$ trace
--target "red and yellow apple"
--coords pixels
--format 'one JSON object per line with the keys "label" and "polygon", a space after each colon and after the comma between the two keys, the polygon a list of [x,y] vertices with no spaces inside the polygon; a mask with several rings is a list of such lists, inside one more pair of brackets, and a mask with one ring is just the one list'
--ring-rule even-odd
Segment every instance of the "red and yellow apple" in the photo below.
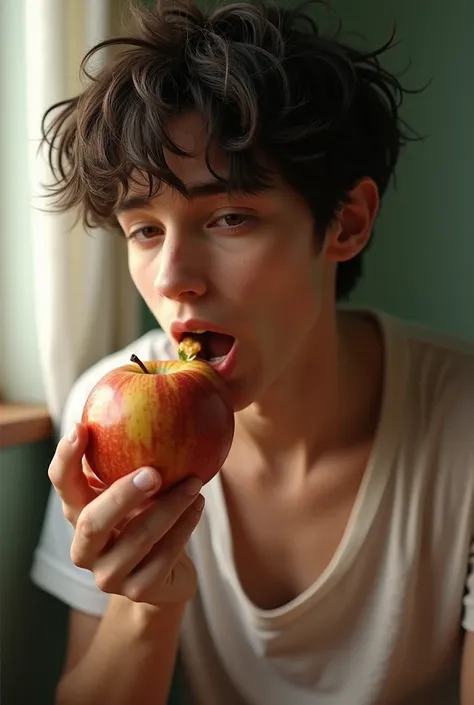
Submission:
{"label": "red and yellow apple", "polygon": [[205,485],[221,468],[230,450],[234,433],[234,417],[232,405],[223,381],[210,365],[198,359],[142,362],[132,355],[132,363],[114,369],[101,378],[92,389],[85,403],[82,419],[88,430],[89,440],[85,456],[92,471],[107,487],[119,478],[144,466],[154,466],[160,473],[162,480],[160,494],[190,475],[199,476]]}

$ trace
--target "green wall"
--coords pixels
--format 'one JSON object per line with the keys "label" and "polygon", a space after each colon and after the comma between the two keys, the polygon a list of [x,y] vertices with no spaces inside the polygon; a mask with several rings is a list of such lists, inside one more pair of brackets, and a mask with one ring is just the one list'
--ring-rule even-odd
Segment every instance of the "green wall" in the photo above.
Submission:
{"label": "green wall", "polygon": [[67,611],[62,604],[33,585],[29,579],[32,556],[40,532],[49,485],[47,470],[53,447],[50,441],[7,448],[0,451],[0,583],[1,679],[0,700],[3,705],[52,705],[54,688],[61,667]]}
{"label": "green wall", "polygon": [[452,334],[474,339],[474,279],[472,275],[474,264],[474,222],[472,216],[472,192],[474,181],[474,93],[471,86],[474,64],[474,44],[471,37],[474,24],[474,1],[460,0],[448,4],[441,0],[333,0],[333,6],[339,10],[348,29],[360,32],[379,45],[386,40],[395,21],[400,45],[389,54],[387,65],[403,70],[411,59],[412,66],[401,80],[408,87],[422,87],[431,79],[431,84],[422,94],[407,98],[402,114],[418,132],[428,136],[423,143],[413,143],[407,147],[400,164],[397,188],[391,189],[384,204],[367,261],[367,275],[354,298],[354,302],[379,306],[397,315],[424,323]]}

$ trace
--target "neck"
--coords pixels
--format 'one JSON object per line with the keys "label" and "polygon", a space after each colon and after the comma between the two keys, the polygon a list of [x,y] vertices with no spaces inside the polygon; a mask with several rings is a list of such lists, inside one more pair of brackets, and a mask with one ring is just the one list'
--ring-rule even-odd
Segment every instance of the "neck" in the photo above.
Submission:
{"label": "neck", "polygon": [[273,470],[287,466],[290,459],[304,470],[308,470],[317,457],[342,450],[367,438],[368,434],[373,433],[379,415],[383,370],[383,356],[380,331],[374,321],[351,313],[335,313],[317,322],[317,328],[311,334],[304,348],[284,375],[274,383],[262,398],[236,415],[236,430],[239,437],[252,446],[259,459],[259,464]]}

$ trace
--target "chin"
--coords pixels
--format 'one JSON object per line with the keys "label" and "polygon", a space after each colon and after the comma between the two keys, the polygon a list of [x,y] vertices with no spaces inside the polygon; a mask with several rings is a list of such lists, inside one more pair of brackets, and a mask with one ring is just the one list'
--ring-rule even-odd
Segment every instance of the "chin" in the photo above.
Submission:
{"label": "chin", "polygon": [[263,392],[262,386],[257,379],[242,378],[229,380],[226,385],[232,401],[233,408],[235,413],[242,411],[250,406],[254,403],[261,397]]}
{"label": "chin", "polygon": [[235,413],[239,412],[243,410],[249,406],[255,401],[255,397],[249,394],[248,390],[244,389],[240,386],[227,384],[227,387],[230,395],[233,408]]}

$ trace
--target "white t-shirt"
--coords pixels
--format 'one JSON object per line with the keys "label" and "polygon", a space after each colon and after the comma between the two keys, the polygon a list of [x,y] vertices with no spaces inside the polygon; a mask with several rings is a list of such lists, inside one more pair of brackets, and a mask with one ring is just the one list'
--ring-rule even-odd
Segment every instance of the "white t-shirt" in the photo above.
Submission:
{"label": "white t-shirt", "polygon": [[[342,541],[326,570],[308,590],[280,609],[258,610],[244,594],[235,571],[227,514],[219,475],[205,486],[206,505],[204,514],[188,545],[200,578],[198,594],[188,607],[183,624],[181,646],[185,671],[197,705],[456,705],[463,630],[474,630],[474,347],[377,313],[386,343],[385,387],[381,416],[372,454]],[[69,554],[73,531],[63,516],[59,499],[52,491],[32,570],[33,582],[72,607],[99,616],[105,611],[109,597],[97,589],[92,573],[74,566]],[[143,360],[175,357],[174,349],[163,333],[156,330],[96,365],[79,379],[70,396],[64,418],[64,433],[81,414],[83,403],[93,384],[108,370],[126,362],[133,351]]]}

